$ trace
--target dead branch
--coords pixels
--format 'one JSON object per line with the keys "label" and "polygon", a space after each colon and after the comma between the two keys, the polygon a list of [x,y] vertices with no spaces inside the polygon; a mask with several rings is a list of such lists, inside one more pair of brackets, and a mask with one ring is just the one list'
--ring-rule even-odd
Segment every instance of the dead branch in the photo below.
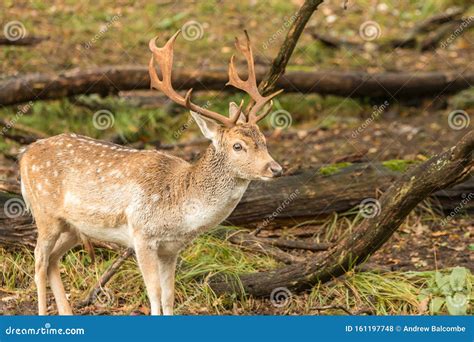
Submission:
{"label": "dead branch", "polygon": [[420,49],[423,51],[434,49],[441,43],[441,41],[454,32],[458,32],[455,38],[458,38],[469,30],[474,28],[474,20],[466,21],[468,20],[459,20],[447,23],[441,26],[428,35],[424,40],[420,42]]}
{"label": "dead branch", "polygon": [[316,306],[311,308],[317,311],[319,311],[332,310],[337,309],[341,310],[345,312],[349,315],[374,314],[374,310],[373,310],[369,308],[364,308],[354,311],[352,311],[348,308],[342,305],[327,305],[325,306]]}
{"label": "dead branch", "polygon": [[261,242],[269,245],[287,249],[297,249],[308,250],[317,252],[318,251],[323,251],[328,250],[332,245],[328,243],[315,243],[307,241],[290,240],[286,239],[276,238],[265,238],[257,237],[256,239]]}
{"label": "dead branch", "polygon": [[337,38],[333,36],[320,33],[316,32],[314,28],[313,28],[309,31],[312,38],[322,43],[323,45],[327,47],[336,49],[344,47],[344,48],[361,50],[363,49],[363,45],[341,38]]}
{"label": "dead branch", "polygon": [[108,282],[116,273],[122,265],[130,256],[134,254],[133,249],[127,248],[107,269],[102,275],[99,280],[90,291],[86,298],[81,302],[79,303],[77,307],[80,308],[93,304],[96,300],[99,294]]}
{"label": "dead branch", "polygon": [[346,234],[333,248],[320,254],[314,259],[269,271],[250,274],[241,275],[238,280],[232,279],[211,282],[210,286],[217,294],[230,293],[244,293],[256,296],[268,296],[276,287],[285,287],[292,291],[297,292],[303,291],[312,287],[319,282],[325,282],[342,275],[364,261],[388,240],[415,206],[432,193],[463,181],[471,174],[473,166],[474,131],[470,131],[454,146],[412,169],[392,185],[383,195],[380,199],[380,213],[374,217],[366,219],[350,234]]}
{"label": "dead branch", "polygon": [[18,39],[15,40],[9,39],[5,37],[0,37],[0,46],[33,46],[38,44],[44,41],[49,39],[49,37],[48,37],[26,36],[25,37]]}
{"label": "dead branch", "polygon": [[[403,37],[389,40],[378,46],[380,50],[384,50],[399,48],[414,48],[419,47],[423,51],[435,48],[443,38],[444,38],[450,33],[454,32],[457,27],[465,26],[459,35],[464,33],[473,26],[473,21],[463,21],[460,16],[464,13],[464,9],[459,8],[435,15],[421,22],[414,27]],[[343,48],[359,50],[364,50],[364,44],[346,40],[317,32],[315,27],[311,27],[309,31],[312,37],[320,42],[327,47],[332,48]],[[422,39],[419,36],[429,33],[426,38]]]}
{"label": "dead branch", "polygon": [[[10,139],[17,142],[21,144],[29,144],[39,139],[47,138],[47,135],[39,131],[18,123],[19,122],[12,123],[7,120],[0,118],[0,125],[8,129],[2,131],[2,135],[6,138]],[[17,133],[13,133],[13,131]]]}
{"label": "dead branch", "polygon": [[244,249],[248,250],[252,252],[269,256],[273,258],[286,264],[293,264],[304,260],[301,258],[285,252],[269,244],[261,239],[249,234],[243,232],[240,232],[229,235],[227,239],[232,243],[238,245]]}
{"label": "dead branch", "polygon": [[3,192],[9,193],[20,194],[21,190],[20,189],[20,185],[18,181],[12,180],[1,180],[0,183],[0,191]]}
{"label": "dead branch", "polygon": [[417,33],[429,32],[436,26],[452,21],[459,17],[465,12],[464,8],[459,7],[457,8],[453,8],[449,9],[445,12],[434,15],[430,17],[416,25],[412,30],[412,32]]}
{"label": "dead branch", "polygon": [[284,75],[286,66],[307,23],[311,17],[323,0],[306,0],[296,14],[294,21],[291,25],[276,57],[275,57],[269,70],[263,78],[259,85],[259,90],[263,95],[267,95],[273,92],[277,88],[282,88],[277,85],[278,80]]}

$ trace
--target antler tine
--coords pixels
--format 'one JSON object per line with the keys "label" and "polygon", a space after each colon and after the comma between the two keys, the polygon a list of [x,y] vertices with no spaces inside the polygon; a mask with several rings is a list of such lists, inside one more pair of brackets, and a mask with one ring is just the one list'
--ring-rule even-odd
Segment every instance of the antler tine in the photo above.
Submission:
{"label": "antler tine", "polygon": [[248,123],[256,123],[265,117],[268,113],[258,116],[257,113],[263,108],[265,104],[282,91],[282,90],[276,92],[266,97],[262,96],[258,90],[255,71],[254,60],[249,36],[246,30],[244,30],[246,38],[246,45],[242,45],[238,38],[235,39],[235,46],[244,56],[247,62],[248,76],[247,80],[243,81],[238,74],[235,65],[235,56],[232,56],[229,63],[229,80],[227,85],[231,85],[248,93],[256,104],[251,109],[247,116]]}
{"label": "antler tine", "polygon": [[[242,113],[243,103],[244,105],[244,100],[241,100],[241,102],[239,106],[237,111],[230,117],[230,120],[235,124],[236,124],[239,118],[241,113]],[[245,113],[244,114],[245,116]]]}
{"label": "antler tine", "polygon": [[[255,105],[251,108],[249,115],[249,121],[253,123],[257,123],[269,114],[272,107],[273,103],[272,99],[276,96],[284,91],[285,90],[281,89],[265,97],[262,97],[261,101],[256,101]],[[264,114],[258,115],[257,114],[265,105],[270,100],[271,104],[268,109]]]}
{"label": "antler tine", "polygon": [[261,97],[257,89],[253,55],[252,50],[250,44],[250,40],[247,32],[245,29],[246,41],[246,45],[242,45],[237,36],[235,39],[235,45],[238,51],[242,53],[246,59],[247,63],[248,75],[247,80],[242,80],[238,74],[237,70],[235,66],[235,56],[233,55],[230,60],[229,65],[229,80],[226,85],[231,85],[248,93],[255,101]]}
{"label": "antler tine", "polygon": [[[154,64],[153,60],[156,59],[160,67],[163,79],[160,81],[155,71],[154,73],[153,73],[155,77],[151,77],[152,82],[152,87],[156,86],[153,83],[159,84],[162,86],[166,86],[171,85],[171,75],[173,63],[173,56],[174,43],[179,34],[180,34],[181,30],[178,30],[167,42],[164,46],[160,48],[156,46],[156,41],[157,37],[152,38],[149,43],[149,47],[153,54],[150,63],[153,67],[154,71]],[[150,77],[152,74],[150,71]]]}
{"label": "antler tine", "polygon": [[[181,30],[178,30],[167,42],[162,48],[156,46],[156,37],[150,40],[149,47],[152,53],[152,56],[149,63],[149,73],[151,81],[151,87],[161,91],[176,103],[202,115],[221,123],[222,124],[227,127],[231,127],[236,124],[229,118],[225,117],[220,114],[198,106],[191,102],[192,89],[188,90],[184,98],[175,91],[172,86],[171,76],[173,63],[173,53],[174,43]],[[154,64],[156,60],[162,73],[162,79],[160,80],[156,72]]]}
{"label": "antler tine", "polygon": [[[257,116],[255,114],[254,118],[256,118],[252,122],[256,123],[261,120],[263,119],[270,113],[273,106],[273,102],[271,99],[270,102],[268,106],[263,113]],[[278,92],[279,94],[282,90]],[[276,93],[275,96],[277,95]]]}

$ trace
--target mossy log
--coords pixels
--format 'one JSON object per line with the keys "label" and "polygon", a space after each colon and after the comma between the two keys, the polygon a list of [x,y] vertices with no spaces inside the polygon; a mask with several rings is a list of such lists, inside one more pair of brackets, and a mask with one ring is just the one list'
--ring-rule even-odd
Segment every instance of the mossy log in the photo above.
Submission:
{"label": "mossy log", "polygon": [[[395,181],[401,177],[404,173],[394,170],[401,168],[401,161],[396,161],[397,168],[391,162],[377,163],[345,164],[337,164],[314,169],[302,170],[294,174],[282,177],[270,182],[252,182],[238,206],[230,216],[226,222],[238,226],[255,227],[259,229],[268,229],[285,225],[292,225],[313,219],[323,217],[335,212],[344,212],[357,207],[364,199],[375,198],[380,191],[385,191]],[[21,214],[22,209],[19,194],[19,184],[14,181],[1,181],[0,186],[0,204],[4,210],[0,210],[0,245],[20,245],[35,246],[36,229],[29,214],[17,215],[15,211],[7,215],[6,203],[17,204]],[[469,193],[474,193],[474,178],[465,182],[433,193],[431,197],[436,205],[448,212],[457,207]],[[474,201],[470,201],[461,209],[474,213]]]}

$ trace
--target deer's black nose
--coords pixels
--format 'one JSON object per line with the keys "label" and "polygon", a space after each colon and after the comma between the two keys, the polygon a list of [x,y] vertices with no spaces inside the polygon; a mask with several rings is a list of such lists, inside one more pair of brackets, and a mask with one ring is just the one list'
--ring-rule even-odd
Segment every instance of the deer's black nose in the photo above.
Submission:
{"label": "deer's black nose", "polygon": [[268,167],[272,173],[273,177],[278,177],[282,175],[283,171],[281,166],[277,163],[273,161],[269,163]]}

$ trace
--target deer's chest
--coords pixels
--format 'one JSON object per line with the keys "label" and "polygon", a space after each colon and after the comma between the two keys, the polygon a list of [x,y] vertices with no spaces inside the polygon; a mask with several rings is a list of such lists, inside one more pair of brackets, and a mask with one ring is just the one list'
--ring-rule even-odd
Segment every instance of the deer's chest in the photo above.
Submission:
{"label": "deer's chest", "polygon": [[188,232],[195,231],[200,231],[211,228],[219,224],[223,221],[230,215],[237,205],[242,197],[247,187],[247,185],[234,188],[231,192],[227,193],[211,201],[205,201],[198,197],[190,198],[183,203],[182,210],[182,229]]}

